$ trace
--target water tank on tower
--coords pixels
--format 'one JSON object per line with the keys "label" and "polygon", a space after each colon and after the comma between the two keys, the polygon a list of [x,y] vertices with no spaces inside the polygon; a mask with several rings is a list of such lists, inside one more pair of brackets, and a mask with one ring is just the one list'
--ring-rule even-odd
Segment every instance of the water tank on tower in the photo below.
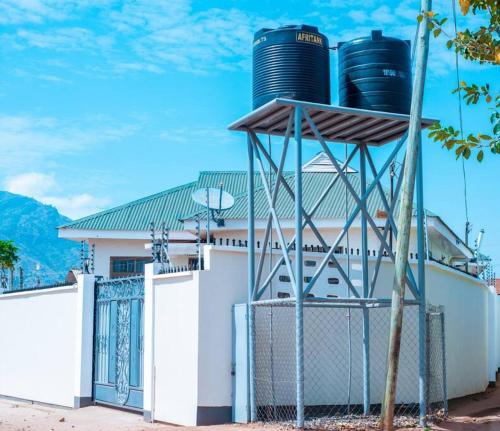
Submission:
{"label": "water tank on tower", "polygon": [[410,110],[412,88],[410,42],[395,38],[383,36],[381,31],[372,31],[371,37],[358,38],[338,45],[339,63],[339,102],[341,106],[380,111],[409,114]]}
{"label": "water tank on tower", "polygon": [[330,84],[329,49],[327,37],[320,33],[316,27],[304,25],[290,25],[274,29],[262,29],[255,33],[253,47],[253,105],[254,109],[276,98],[280,97],[306,101],[326,104],[330,104]]}

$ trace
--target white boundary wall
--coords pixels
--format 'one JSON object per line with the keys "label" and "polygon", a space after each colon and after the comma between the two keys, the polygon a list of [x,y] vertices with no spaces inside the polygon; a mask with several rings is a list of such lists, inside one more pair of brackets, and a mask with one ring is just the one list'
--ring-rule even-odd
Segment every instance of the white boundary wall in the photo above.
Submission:
{"label": "white boundary wall", "polygon": [[500,369],[500,295],[497,294],[495,297],[495,330],[494,334],[495,340],[496,362],[497,371],[499,371]]}
{"label": "white boundary wall", "polygon": [[[206,271],[161,275],[146,276],[145,310],[154,310],[149,332],[145,329],[145,367],[145,396],[145,408],[147,416],[155,420],[190,426],[209,423],[231,405],[231,366],[232,356],[231,309],[234,304],[246,302],[247,253],[245,248],[211,247],[205,250]],[[488,384],[488,290],[483,282],[453,269],[431,262],[426,263],[427,300],[431,305],[444,305],[447,355],[448,397],[453,398],[484,391]],[[390,297],[394,268],[388,259],[383,259],[376,297]],[[316,294],[336,293],[340,295],[345,292],[345,287],[328,285],[325,278],[339,275],[334,268],[329,268],[323,279]],[[359,257],[351,257],[351,272],[354,279],[359,277]],[[274,291],[286,291],[290,284],[275,283]],[[309,253],[305,253],[305,259],[322,258]],[[376,258],[370,257],[370,271],[372,273]],[[310,275],[316,268],[306,268],[305,275]],[[336,255],[344,266],[345,256]],[[411,263],[417,277],[416,260]],[[284,267],[279,270],[279,274],[286,273]]]}
{"label": "white boundary wall", "polygon": [[12,397],[32,401],[70,407],[79,407],[91,402],[92,386],[93,305],[94,276],[87,275],[78,277],[78,284],[67,286],[0,295],[0,396]]}
{"label": "white boundary wall", "polygon": [[232,394],[232,305],[246,300],[246,254],[229,252],[210,247],[205,249],[205,270],[162,275],[151,275],[153,265],[147,265],[145,285],[145,313],[153,312],[152,323],[145,323],[145,336],[144,403],[145,417],[159,421],[189,426],[228,422],[231,418]]}

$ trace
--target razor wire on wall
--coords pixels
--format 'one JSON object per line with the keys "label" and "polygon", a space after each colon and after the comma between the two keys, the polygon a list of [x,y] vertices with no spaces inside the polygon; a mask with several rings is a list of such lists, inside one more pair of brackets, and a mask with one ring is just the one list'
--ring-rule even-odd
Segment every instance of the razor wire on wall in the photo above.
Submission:
{"label": "razor wire on wall", "polygon": [[[306,425],[313,428],[324,427],[339,421],[362,421],[365,426],[371,421],[375,424],[380,413],[385,384],[388,340],[390,320],[390,307],[369,307],[370,329],[370,415],[363,415],[363,307],[304,301],[304,406]],[[294,304],[293,300],[279,304],[253,304],[254,322],[254,344],[255,364],[254,373],[257,420],[264,422],[294,423],[296,416],[296,382]],[[418,306],[405,306],[396,405],[396,421],[401,425],[410,425],[419,419],[419,381]],[[444,353],[444,321],[442,309],[433,308],[427,311],[427,344],[429,415],[433,415],[446,407],[445,358]]]}

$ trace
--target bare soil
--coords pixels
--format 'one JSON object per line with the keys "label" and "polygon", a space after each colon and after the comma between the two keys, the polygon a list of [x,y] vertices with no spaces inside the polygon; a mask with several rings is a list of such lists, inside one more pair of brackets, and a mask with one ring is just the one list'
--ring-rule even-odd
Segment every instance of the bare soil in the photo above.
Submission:
{"label": "bare soil", "polygon": [[[23,402],[0,399],[0,431],[7,431],[152,431],[188,431],[192,430],[203,431],[278,431],[283,429],[278,426],[258,425],[259,424],[245,425],[233,424],[202,427],[182,427],[158,423],[150,424],[143,421],[142,415],[99,406],[93,406],[75,410],[39,405]],[[437,425],[431,426],[431,430],[442,431],[487,431],[500,430],[500,379],[496,388],[491,388],[483,393],[450,401],[450,415],[448,420]]]}
{"label": "bare soil", "polygon": [[450,416],[448,420],[434,427],[435,430],[464,431],[487,431],[500,430],[500,379],[497,379],[496,388],[490,388],[483,393],[450,401]]}

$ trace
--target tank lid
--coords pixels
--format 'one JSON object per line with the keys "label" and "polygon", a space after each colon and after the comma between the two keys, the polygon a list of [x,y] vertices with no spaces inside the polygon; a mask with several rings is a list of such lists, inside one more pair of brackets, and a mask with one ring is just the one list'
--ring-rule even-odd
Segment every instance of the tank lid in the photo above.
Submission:
{"label": "tank lid", "polygon": [[344,45],[349,44],[356,44],[365,42],[374,41],[395,42],[400,43],[402,42],[410,44],[410,40],[404,40],[392,37],[384,36],[381,30],[372,30],[370,36],[357,38],[346,42],[338,42],[338,48]]}
{"label": "tank lid", "polygon": [[292,25],[287,25],[281,26],[275,29],[267,28],[263,28],[257,31],[254,36],[254,40],[269,32],[279,31],[296,30],[304,31],[314,33],[320,34],[318,29],[316,26],[312,26],[303,24],[298,25],[290,24]]}

